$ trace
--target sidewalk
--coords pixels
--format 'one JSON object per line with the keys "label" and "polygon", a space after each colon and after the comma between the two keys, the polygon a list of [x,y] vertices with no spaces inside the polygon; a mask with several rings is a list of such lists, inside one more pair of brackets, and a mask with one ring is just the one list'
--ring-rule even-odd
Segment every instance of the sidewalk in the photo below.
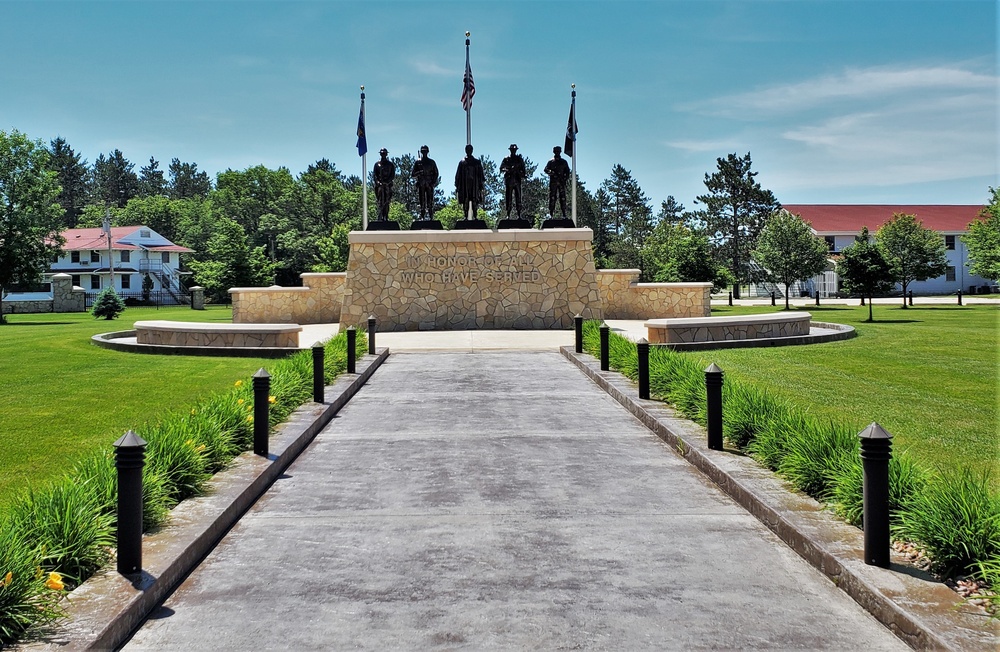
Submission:
{"label": "sidewalk", "polygon": [[393,354],[380,370],[139,631],[125,649],[424,649],[434,647],[474,649],[908,649],[899,640],[650,432],[556,352]]}

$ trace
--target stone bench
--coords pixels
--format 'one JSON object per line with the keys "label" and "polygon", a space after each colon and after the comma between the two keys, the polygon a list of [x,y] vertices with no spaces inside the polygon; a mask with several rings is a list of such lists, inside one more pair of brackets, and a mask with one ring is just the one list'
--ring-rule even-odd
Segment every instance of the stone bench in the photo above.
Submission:
{"label": "stone bench", "polygon": [[215,347],[298,348],[301,326],[297,324],[254,324],[200,323],[158,320],[135,322],[136,340],[138,344],[160,345],[186,347]]}
{"label": "stone bench", "polygon": [[648,340],[651,344],[670,343],[709,342],[802,336],[810,334],[811,314],[807,312],[781,312],[768,314],[712,317],[655,319],[644,322],[648,335]]}

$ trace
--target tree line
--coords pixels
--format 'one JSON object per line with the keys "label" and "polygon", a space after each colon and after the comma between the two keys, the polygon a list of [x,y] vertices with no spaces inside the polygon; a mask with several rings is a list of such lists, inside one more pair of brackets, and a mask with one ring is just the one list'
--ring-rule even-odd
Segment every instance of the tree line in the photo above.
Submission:
{"label": "tree line", "polygon": [[[145,225],[194,252],[183,259],[195,283],[204,287],[210,301],[226,300],[230,286],[299,285],[299,273],[346,270],[349,232],[361,228],[363,182],[359,177],[342,173],[329,159],[320,159],[295,176],[285,167],[273,169],[261,165],[220,172],[214,180],[195,163],[172,158],[165,171],[153,156],[137,170],[118,148],[89,163],[60,136],[46,145],[15,130],[0,135],[0,286],[33,281],[56,251],[57,234],[66,228],[100,226],[107,211],[114,226]],[[656,207],[627,168],[617,163],[593,192],[582,179],[577,184],[577,224],[592,229],[595,263],[598,268],[633,268],[641,271],[641,280],[662,282],[711,281],[717,288],[732,287],[736,298],[741,285],[759,281],[792,282],[817,274],[827,263],[827,250],[797,217],[785,215],[772,191],[761,187],[749,153],[717,158],[717,169],[704,175],[705,189],[690,210],[670,195]],[[419,200],[409,174],[417,157],[407,154],[391,158],[397,170],[389,216],[406,229],[419,213]],[[527,174],[523,187],[524,215],[539,225],[547,213],[548,183],[537,164],[526,158]],[[487,194],[479,216],[491,224],[502,217],[503,181],[495,161],[483,155]],[[445,193],[448,184],[438,183],[435,216],[449,229],[462,215],[453,192]],[[987,212],[982,230],[976,227],[969,234],[984,241],[995,236],[997,219]],[[996,247],[984,246],[980,258],[986,260]],[[985,277],[1000,276],[995,267]]]}

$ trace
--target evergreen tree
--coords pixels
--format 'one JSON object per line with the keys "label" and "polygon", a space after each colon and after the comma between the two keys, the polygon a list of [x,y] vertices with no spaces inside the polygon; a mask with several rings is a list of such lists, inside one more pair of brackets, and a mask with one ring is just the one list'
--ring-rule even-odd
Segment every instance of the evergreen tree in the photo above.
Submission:
{"label": "evergreen tree", "polygon": [[206,198],[213,187],[207,172],[199,171],[196,163],[182,163],[178,158],[173,158],[168,168],[169,179],[168,192],[170,198],[179,199]]}
{"label": "evergreen tree", "polygon": [[95,319],[100,318],[107,320],[113,320],[125,310],[125,303],[112,287],[107,287],[100,292],[96,298],[91,313]]}
{"label": "evergreen tree", "polygon": [[64,210],[63,220],[66,228],[72,228],[77,225],[77,221],[88,199],[88,186],[90,174],[86,160],[81,160],[81,155],[76,153],[63,138],[58,137],[50,142],[50,152],[49,169],[56,172],[58,182],[61,188],[58,201]]}
{"label": "evergreen tree", "polygon": [[[937,232],[924,228],[914,215],[897,213],[876,232],[875,237],[877,243],[889,264],[895,281],[901,285],[905,300],[908,285],[914,281],[921,281],[944,274],[947,267],[947,258],[943,239]],[[904,299],[903,308],[908,307]]]}
{"label": "evergreen tree", "polygon": [[139,191],[139,182],[138,177],[133,170],[135,165],[128,161],[120,150],[116,149],[107,156],[101,154],[94,163],[92,177],[93,181],[92,198],[94,202],[112,206],[124,207],[130,199],[137,196]]}
{"label": "evergreen tree", "polygon": [[734,279],[733,296],[739,299],[741,283],[750,281],[749,262],[761,231],[768,217],[781,207],[770,190],[764,190],[755,179],[757,172],[751,171],[752,162],[749,151],[743,158],[733,154],[717,159],[718,171],[710,175],[706,173],[704,180],[708,193],[697,197],[696,202],[705,205],[705,210],[696,213],[695,217],[703,223],[714,246],[717,258],[726,265]]}
{"label": "evergreen tree", "polygon": [[841,252],[842,258],[837,264],[837,271],[846,289],[850,292],[868,298],[869,314],[868,321],[873,322],[872,297],[877,294],[882,294],[892,290],[894,283],[891,269],[880,248],[871,240],[868,228],[864,226],[861,233],[855,237],[855,242]]}
{"label": "evergreen tree", "polygon": [[642,263],[641,252],[646,240],[652,232],[655,225],[649,199],[629,171],[619,164],[614,164],[611,177],[602,183],[601,188],[607,196],[614,236],[609,246],[611,263],[618,268],[641,268]]}
{"label": "evergreen tree", "polygon": [[139,189],[138,194],[142,197],[150,197],[164,195],[166,194],[166,182],[164,178],[164,173],[159,167],[159,162],[150,156],[149,164],[140,168],[139,183]]}
{"label": "evergreen tree", "polygon": [[811,228],[798,216],[784,210],[779,210],[770,217],[760,234],[757,246],[753,253],[753,259],[769,273],[772,279],[785,284],[785,310],[789,309],[789,287],[796,281],[805,279],[822,272],[826,266],[828,253],[826,245],[814,235]]}

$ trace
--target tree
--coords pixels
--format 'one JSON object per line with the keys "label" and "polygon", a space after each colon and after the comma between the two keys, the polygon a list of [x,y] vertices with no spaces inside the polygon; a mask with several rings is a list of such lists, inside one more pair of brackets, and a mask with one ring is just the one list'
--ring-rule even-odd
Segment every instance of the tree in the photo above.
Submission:
{"label": "tree", "polygon": [[212,189],[211,181],[207,173],[203,171],[198,171],[197,163],[182,163],[178,158],[173,158],[168,168],[168,172],[170,179],[168,187],[169,198],[179,199],[206,198]]}
{"label": "tree", "polygon": [[112,287],[107,287],[99,293],[92,308],[92,315],[96,318],[103,318],[107,320],[113,320],[125,310],[125,305],[123,300],[115,291]]}
{"label": "tree", "polygon": [[248,244],[247,238],[241,226],[233,220],[223,218],[217,222],[215,232],[208,241],[205,253],[189,262],[196,283],[205,288],[206,296],[216,302],[224,302],[228,297],[228,289],[235,287],[265,286],[272,284],[275,265],[268,259],[263,247],[253,247]]}
{"label": "tree", "polygon": [[969,224],[968,233],[961,237],[968,247],[969,257],[971,261],[970,272],[981,277],[994,280],[1000,280],[1000,188],[991,188],[990,191],[992,195],[991,203],[980,213],[980,219],[976,220]]}
{"label": "tree", "polygon": [[714,246],[717,258],[727,266],[734,279],[733,296],[739,299],[741,283],[750,281],[749,260],[768,217],[781,207],[772,192],[764,189],[755,179],[757,172],[751,172],[752,161],[749,151],[744,158],[731,153],[725,159],[717,158],[718,171],[711,175],[706,173],[704,181],[709,193],[697,197],[696,202],[705,205],[705,210],[697,212],[696,216],[704,225]]}
{"label": "tree", "polygon": [[660,221],[656,226],[641,252],[643,262],[642,269],[647,270],[650,279],[655,282],[712,282],[714,287],[719,288],[726,287],[729,283],[728,271],[711,256],[711,248],[708,238],[705,234],[696,232],[685,225],[668,221]]}
{"label": "tree", "polygon": [[152,157],[150,157],[148,166],[143,166],[140,170],[138,192],[139,196],[144,197],[160,196],[166,194],[166,182],[164,178],[164,173],[159,167],[159,162]]}
{"label": "tree", "polygon": [[607,207],[610,211],[610,222],[613,226],[613,238],[609,244],[610,264],[620,268],[641,268],[642,260],[640,252],[655,225],[649,199],[629,171],[619,164],[615,164],[612,169],[611,177],[602,183],[601,188],[606,194],[609,203]]}
{"label": "tree", "polygon": [[904,297],[903,307],[907,308],[905,299],[908,285],[914,281],[921,281],[944,274],[947,268],[947,259],[943,238],[932,230],[924,228],[914,215],[897,213],[878,230],[875,235],[876,242],[889,264],[895,281],[901,285]]}
{"label": "tree", "polygon": [[102,153],[95,162],[93,168],[93,198],[98,202],[113,206],[124,207],[130,199],[137,196],[139,191],[139,182],[138,177],[133,170],[134,166],[123,154],[120,150],[116,149],[106,157]]}
{"label": "tree", "polygon": [[820,273],[826,268],[828,251],[824,242],[815,237],[810,227],[798,216],[784,210],[779,210],[770,217],[760,234],[757,246],[752,255],[754,260],[769,272],[773,279],[785,285],[785,310],[789,309],[789,286],[796,281],[805,279]]}
{"label": "tree", "polygon": [[[33,284],[40,281],[42,273],[64,243],[60,233],[64,227],[63,217],[64,209],[59,203],[60,188],[57,179],[58,173],[49,169],[50,154],[41,141],[32,141],[24,134],[16,130],[6,133],[0,129],[0,296],[4,288],[14,284]],[[6,322],[0,312],[0,323]]]}
{"label": "tree", "polygon": [[842,251],[842,258],[837,264],[837,272],[848,291],[868,298],[869,314],[868,322],[873,322],[872,297],[877,294],[882,294],[891,290],[894,284],[892,271],[880,248],[870,238],[868,228],[864,227],[853,244]]}
{"label": "tree", "polygon": [[59,202],[64,210],[64,225],[68,228],[77,227],[77,221],[87,201],[89,177],[88,165],[86,160],[81,160],[81,155],[75,153],[63,138],[59,137],[51,141],[49,169],[56,172],[58,182],[61,188]]}

